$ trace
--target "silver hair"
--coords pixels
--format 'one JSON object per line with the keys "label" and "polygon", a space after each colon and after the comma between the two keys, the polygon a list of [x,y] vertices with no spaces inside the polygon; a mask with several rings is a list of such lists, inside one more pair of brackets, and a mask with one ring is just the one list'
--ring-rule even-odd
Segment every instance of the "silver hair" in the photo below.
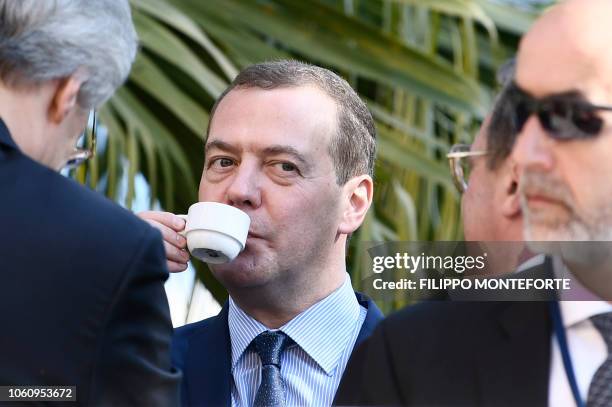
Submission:
{"label": "silver hair", "polygon": [[78,104],[84,108],[94,108],[104,103],[127,78],[137,51],[137,38],[127,0],[0,0],[0,80],[10,87],[35,86],[50,80],[68,77],[76,73],[83,72],[84,78],[78,97]]}

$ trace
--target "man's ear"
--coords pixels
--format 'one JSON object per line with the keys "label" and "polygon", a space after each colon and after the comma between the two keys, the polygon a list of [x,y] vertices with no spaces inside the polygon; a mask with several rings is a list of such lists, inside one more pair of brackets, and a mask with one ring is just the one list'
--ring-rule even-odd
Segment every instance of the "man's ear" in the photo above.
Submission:
{"label": "man's ear", "polygon": [[344,207],[341,222],[338,228],[338,232],[342,234],[350,234],[357,230],[362,223],[372,202],[373,196],[373,179],[368,175],[363,175],[353,178],[346,183],[343,187],[346,205]]}
{"label": "man's ear", "polygon": [[[512,218],[520,215],[521,211],[518,186],[518,175],[516,163],[510,162],[510,168],[507,175],[503,180],[504,184],[504,195],[501,208],[502,215],[508,218]],[[508,160],[512,160],[509,157]]]}
{"label": "man's ear", "polygon": [[58,125],[66,118],[76,105],[79,91],[83,82],[81,75],[74,74],[66,78],[58,79],[55,91],[52,97],[48,113],[50,121],[55,124]]}

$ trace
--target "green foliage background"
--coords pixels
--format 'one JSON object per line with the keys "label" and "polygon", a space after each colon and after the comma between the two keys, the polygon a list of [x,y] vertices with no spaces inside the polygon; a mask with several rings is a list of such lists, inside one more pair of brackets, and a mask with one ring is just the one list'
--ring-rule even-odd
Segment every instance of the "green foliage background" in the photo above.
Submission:
{"label": "green foliage background", "polygon": [[[496,84],[495,72],[499,65],[514,55],[520,36],[532,23],[539,10],[536,6],[519,7],[489,0],[130,0],[141,43],[141,50],[128,81],[100,111],[101,122],[108,129],[109,139],[104,152],[74,175],[81,181],[101,190],[112,199],[117,199],[120,180],[127,170],[128,188],[126,206],[131,207],[134,196],[134,178],[139,173],[143,173],[152,189],[151,201],[159,200],[165,210],[184,213],[190,204],[197,200],[197,187],[203,165],[203,140],[212,104],[241,68],[259,61],[281,58],[296,58],[330,68],[345,77],[367,102],[376,120],[379,138],[374,204],[365,223],[351,241],[350,270],[357,289],[364,276],[368,258],[364,250],[354,250],[364,242],[395,240],[452,240],[461,238],[459,198],[453,187],[444,156],[453,143],[470,141],[492,100]],[[227,294],[202,264],[196,264],[199,276],[217,299],[222,301]],[[404,305],[406,299],[400,297],[385,303],[386,311]]]}

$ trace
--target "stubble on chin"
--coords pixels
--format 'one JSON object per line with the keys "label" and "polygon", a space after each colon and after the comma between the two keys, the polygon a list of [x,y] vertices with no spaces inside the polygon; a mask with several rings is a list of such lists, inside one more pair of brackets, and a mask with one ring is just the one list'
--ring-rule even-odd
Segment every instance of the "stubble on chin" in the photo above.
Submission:
{"label": "stubble on chin", "polygon": [[[578,214],[573,197],[568,187],[560,180],[541,172],[532,172],[526,171],[521,180],[519,189],[521,209],[524,215],[524,239],[528,242],[565,241],[586,240],[589,234],[589,228]],[[549,204],[530,207],[527,199],[527,195],[543,197],[550,200]]]}
{"label": "stubble on chin", "polygon": [[612,241],[612,201],[603,203],[600,207],[593,208],[589,211],[580,211],[567,187],[559,181],[536,174],[527,177],[528,187],[537,187],[542,194],[552,197],[562,203],[559,207],[543,208],[530,208],[522,190],[520,197],[522,210],[524,215],[524,236],[527,246],[534,252],[561,256],[566,259],[585,264],[595,260],[601,256],[601,247],[608,248],[609,245],[596,245],[591,242],[605,242]]}
{"label": "stubble on chin", "polygon": [[274,264],[269,253],[262,252],[259,250],[247,247],[236,259],[229,263],[219,265],[209,266],[215,278],[223,284],[228,290],[260,286],[266,284],[274,272]]}

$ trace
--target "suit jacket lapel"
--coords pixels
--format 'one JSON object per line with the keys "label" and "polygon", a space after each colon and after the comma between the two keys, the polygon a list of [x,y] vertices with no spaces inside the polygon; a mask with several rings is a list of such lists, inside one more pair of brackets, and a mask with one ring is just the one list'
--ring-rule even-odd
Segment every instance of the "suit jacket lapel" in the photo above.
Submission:
{"label": "suit jacket lapel", "polygon": [[0,117],[0,145],[4,145],[9,147],[13,149],[17,149],[17,145],[16,144],[12,138],[9,131],[4,122]]}
{"label": "suit jacket lapel", "polygon": [[[549,312],[549,301],[528,302],[524,301],[498,303],[500,308],[494,315],[499,315],[497,340],[479,354],[479,382],[483,406],[548,406],[548,399],[552,324]],[[545,263],[526,271],[523,276],[547,278],[553,276],[550,259],[546,259]]]}
{"label": "suit jacket lapel", "polygon": [[373,301],[360,292],[354,292],[358,300],[359,304],[367,309],[366,317],[363,323],[355,344],[355,347],[361,343],[361,342],[369,337],[377,325],[384,317],[380,310]]}
{"label": "suit jacket lapel", "polygon": [[547,302],[508,302],[499,322],[501,333],[499,340],[479,353],[478,364],[479,386],[483,406],[547,406],[550,357],[550,336],[551,328]]}
{"label": "suit jacket lapel", "polygon": [[187,406],[231,406],[231,344],[229,336],[228,317],[228,304],[226,303],[222,310],[209,327],[193,335],[189,341],[189,348],[186,355],[185,370],[185,376],[192,379],[186,384]]}

